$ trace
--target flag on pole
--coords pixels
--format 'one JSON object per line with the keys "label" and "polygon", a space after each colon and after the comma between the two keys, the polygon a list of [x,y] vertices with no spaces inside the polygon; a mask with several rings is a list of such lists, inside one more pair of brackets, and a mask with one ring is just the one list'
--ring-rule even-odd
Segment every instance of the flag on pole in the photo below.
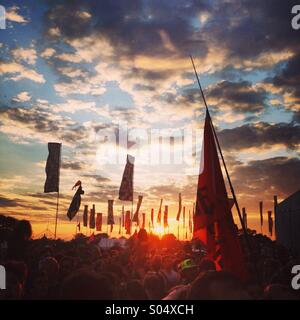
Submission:
{"label": "flag on pole", "polygon": [[122,228],[124,228],[125,224],[125,217],[124,204],[122,207]]}
{"label": "flag on pole", "polygon": [[128,211],[130,210],[126,211],[125,216],[125,226],[126,234],[131,234],[131,222],[130,215],[130,211]]}
{"label": "flag on pole", "polygon": [[162,207],[163,199],[161,199],[158,213],[157,218],[157,223],[160,224],[161,224],[161,211]]}
{"label": "flag on pole", "polygon": [[81,229],[81,225],[80,222],[78,222],[77,226],[79,233]]}
{"label": "flag on pole", "polygon": [[178,211],[176,219],[178,222],[180,220],[180,216],[182,208],[182,202],[181,193],[179,193],[179,204]]}
{"label": "flag on pole", "polygon": [[142,225],[141,229],[145,229],[145,213],[142,213]]}
{"label": "flag on pole", "polygon": [[268,211],[268,223],[269,233],[272,238],[273,230],[273,224],[272,211]]}
{"label": "flag on pole", "polygon": [[75,193],[71,202],[68,210],[67,215],[70,221],[74,218],[78,211],[79,211],[81,203],[81,195],[85,193],[84,192],[82,189],[81,182],[80,180],[76,182],[77,183],[73,186],[72,190],[77,187],[78,187],[77,191]]}
{"label": "flag on pole", "polygon": [[95,206],[93,203],[93,207],[94,208],[90,209],[90,213],[89,226],[90,229],[95,229]]}
{"label": "flag on pole", "polygon": [[247,230],[247,216],[246,209],[244,206],[242,209],[242,216],[245,227]]}
{"label": "flag on pole", "polygon": [[133,184],[134,164],[134,157],[130,155],[127,155],[127,160],[123,174],[123,175],[119,191],[119,200],[128,201],[133,201]]}
{"label": "flag on pole", "polygon": [[61,148],[61,144],[59,143],[55,143],[49,142],[48,145],[48,156],[46,164],[45,173],[46,171],[46,180],[44,186],[44,191],[45,193],[54,192],[59,192],[59,180],[60,170]]}
{"label": "flag on pole", "polygon": [[84,206],[83,219],[83,226],[86,227],[87,227],[88,223],[88,205],[86,205]]}
{"label": "flag on pole", "polygon": [[203,243],[207,245],[208,255],[215,256],[217,252],[221,255],[222,268],[236,274],[241,280],[246,280],[248,276],[241,246],[237,234],[237,229],[234,223],[229,203],[226,189],[219,161],[214,134],[209,113],[207,111],[204,128],[204,136],[200,168],[198,183],[194,224],[194,238],[200,238]]}
{"label": "flag on pole", "polygon": [[164,222],[164,228],[167,228],[169,226],[168,223],[168,206],[166,205],[165,207],[163,220]]}
{"label": "flag on pole", "polygon": [[154,226],[154,210],[152,207],[151,212],[151,224],[153,228]]}
{"label": "flag on pole", "polygon": [[113,208],[113,204],[114,200],[110,200],[112,199],[108,200],[108,211],[107,220],[107,224],[112,226],[113,224],[114,226],[114,221]]}
{"label": "flag on pole", "polygon": [[143,197],[144,196],[140,195],[138,197],[138,201],[135,213],[133,217],[132,222],[136,222],[138,225],[139,221],[139,211],[142,203]]}
{"label": "flag on pole", "polygon": [[260,216],[260,224],[262,228],[263,225],[263,201],[261,201],[259,202]]}
{"label": "flag on pole", "polygon": [[97,213],[96,222],[96,231],[102,231],[102,213]]}
{"label": "flag on pole", "polygon": [[189,212],[189,232],[192,233],[192,219],[190,209]]}
{"label": "flag on pole", "polygon": [[183,208],[183,228],[185,228],[185,205]]}

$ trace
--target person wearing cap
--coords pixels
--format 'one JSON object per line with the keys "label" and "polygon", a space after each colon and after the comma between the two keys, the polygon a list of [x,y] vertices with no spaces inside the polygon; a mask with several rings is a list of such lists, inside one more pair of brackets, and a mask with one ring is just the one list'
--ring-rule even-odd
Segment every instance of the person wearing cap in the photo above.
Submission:
{"label": "person wearing cap", "polygon": [[191,286],[191,282],[198,276],[199,270],[198,266],[193,259],[184,259],[178,266],[178,270],[181,276],[181,280],[182,284],[175,287],[170,290],[169,293],[163,300],[182,300],[186,299],[187,296]]}

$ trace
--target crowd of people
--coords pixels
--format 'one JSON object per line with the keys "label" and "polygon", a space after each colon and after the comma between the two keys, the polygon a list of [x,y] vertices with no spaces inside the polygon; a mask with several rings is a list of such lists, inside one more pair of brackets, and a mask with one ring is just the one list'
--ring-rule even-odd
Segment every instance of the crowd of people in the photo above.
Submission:
{"label": "crowd of people", "polygon": [[250,299],[265,299],[269,300],[284,299],[299,299],[299,293],[291,288],[291,269],[293,265],[300,264],[299,258],[292,255],[284,248],[264,235],[248,232],[251,248],[250,252],[243,232],[239,235],[244,251],[250,276],[249,281],[243,283],[230,272],[219,270],[214,260],[207,257],[205,248],[200,241],[178,241],[174,235],[168,234],[160,238],[141,229],[128,239],[125,246],[117,245],[105,248],[99,246],[100,238],[109,237],[105,234],[88,237],[78,233],[72,241],[55,240],[44,237],[40,239],[32,239],[32,230],[29,221],[0,216],[0,264],[6,268],[6,290],[0,290],[0,299],[89,299],[112,300],[153,300]]}

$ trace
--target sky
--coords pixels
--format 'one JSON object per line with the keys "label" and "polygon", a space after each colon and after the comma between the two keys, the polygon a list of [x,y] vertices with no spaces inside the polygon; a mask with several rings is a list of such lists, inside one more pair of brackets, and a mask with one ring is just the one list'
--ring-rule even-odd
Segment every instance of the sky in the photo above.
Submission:
{"label": "sky", "polygon": [[[6,11],[6,28],[0,31],[0,213],[31,221],[35,237],[54,229],[56,194],[43,194],[48,142],[62,142],[62,165],[60,179],[60,195],[58,236],[67,239],[73,236],[76,229],[77,219],[81,220],[84,204],[95,204],[97,212],[107,213],[107,199],[114,199],[114,211],[117,224],[123,203],[129,211],[132,204],[118,201],[118,193],[127,152],[136,157],[134,178],[135,204],[139,194],[144,197],[141,209],[149,219],[151,207],[157,213],[161,197],[169,208],[170,231],[176,233],[177,225],[178,192],[182,194],[183,203],[188,213],[195,201],[205,110],[199,91],[189,56],[193,56],[240,206],[246,208],[248,215],[248,227],[259,230],[259,201],[264,201],[264,212],[273,209],[273,196],[278,194],[279,202],[299,189],[300,173],[299,145],[300,141],[300,30],[294,30],[291,25],[293,1],[269,0],[180,0],[63,1],[10,1],[1,1]],[[66,213],[73,194],[72,187],[77,180],[81,180],[85,191],[78,216],[69,222]],[[121,135],[128,144],[128,150],[121,142]],[[234,211],[235,222],[239,222]],[[266,221],[263,232],[267,232]]]}

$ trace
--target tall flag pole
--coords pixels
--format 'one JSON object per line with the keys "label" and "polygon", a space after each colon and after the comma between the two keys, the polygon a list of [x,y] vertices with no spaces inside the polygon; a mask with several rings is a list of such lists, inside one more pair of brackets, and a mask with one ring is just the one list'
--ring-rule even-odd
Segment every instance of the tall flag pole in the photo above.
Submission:
{"label": "tall flag pole", "polygon": [[[126,165],[125,166],[119,191],[119,200],[126,201],[131,201],[131,219],[133,215],[133,206],[134,190],[133,186],[134,170],[134,162],[135,158],[127,153]],[[126,233],[127,235],[127,230]]]}
{"label": "tall flag pole", "polygon": [[96,231],[102,231],[102,213],[97,213],[96,222]]}
{"label": "tall flag pole", "polygon": [[152,207],[151,212],[151,224],[153,230],[154,227],[154,210]]}
{"label": "tall flag pole", "polygon": [[54,236],[56,240],[57,230],[58,215],[59,201],[59,187],[60,177],[61,155],[61,148],[62,144],[61,143],[57,143],[49,142],[48,145],[48,156],[46,164],[45,173],[46,171],[46,179],[44,187],[44,193],[55,192],[57,192],[56,210],[55,225],[55,229]]}
{"label": "tall flag pole", "polygon": [[165,234],[165,229],[169,227],[168,222],[168,205],[165,206],[163,221],[164,225],[164,232]]}
{"label": "tall flag pole", "polygon": [[246,228],[247,230],[248,226],[247,221],[247,217],[246,208],[244,207],[243,206],[242,211],[243,221]]}
{"label": "tall flag pole", "polygon": [[277,238],[276,229],[277,213],[278,198],[277,195],[274,195],[273,200],[274,198],[274,218],[275,222],[274,227],[274,231],[275,239]]}
{"label": "tall flag pole", "polygon": [[108,209],[107,224],[110,225],[110,234],[113,230],[113,225],[115,224],[114,220],[113,209],[113,204],[114,200],[110,199],[108,201]]}
{"label": "tall flag pole", "polygon": [[249,249],[251,249],[251,245],[247,235],[247,232],[240,210],[223,155],[210,115],[206,101],[192,56],[190,56],[199,87],[206,109],[206,114],[204,130],[204,138],[202,150],[202,158],[198,182],[194,227],[194,236],[200,237],[208,247],[208,251],[212,254],[216,253],[217,244],[219,244],[222,257],[222,265],[225,270],[229,270],[235,274],[241,279],[246,281],[249,276],[247,271],[242,249],[237,234],[229,203],[218,155],[219,151],[233,198],[235,203]]}
{"label": "tall flag pole", "polygon": [[185,206],[183,206],[183,222],[182,220],[183,226],[183,240],[185,237]]}
{"label": "tall flag pole", "polygon": [[161,224],[161,211],[162,207],[163,199],[161,199],[158,213],[157,218],[157,222],[160,226]]}
{"label": "tall flag pole", "polygon": [[178,234],[177,236],[179,241],[179,237],[180,223],[180,218],[182,207],[182,200],[181,193],[179,193],[179,198],[178,211],[176,219],[178,223]]}
{"label": "tall flag pole", "polygon": [[273,224],[272,211],[268,211],[268,222],[269,234],[272,238],[273,232]]}
{"label": "tall flag pole", "polygon": [[144,196],[140,195],[138,197],[138,201],[135,213],[132,219],[132,222],[136,222],[138,226],[139,224],[139,211],[142,203],[143,197]]}
{"label": "tall flag pole", "polygon": [[260,218],[261,234],[263,233],[263,228],[262,230],[263,226],[263,201],[261,201],[259,202]]}
{"label": "tall flag pole", "polygon": [[67,215],[70,221],[74,218],[78,211],[79,211],[81,203],[81,195],[84,194],[84,190],[82,188],[82,184],[80,180],[78,180],[72,188],[72,190],[77,188],[75,187],[79,187],[78,188],[74,196],[73,197],[68,210]]}

